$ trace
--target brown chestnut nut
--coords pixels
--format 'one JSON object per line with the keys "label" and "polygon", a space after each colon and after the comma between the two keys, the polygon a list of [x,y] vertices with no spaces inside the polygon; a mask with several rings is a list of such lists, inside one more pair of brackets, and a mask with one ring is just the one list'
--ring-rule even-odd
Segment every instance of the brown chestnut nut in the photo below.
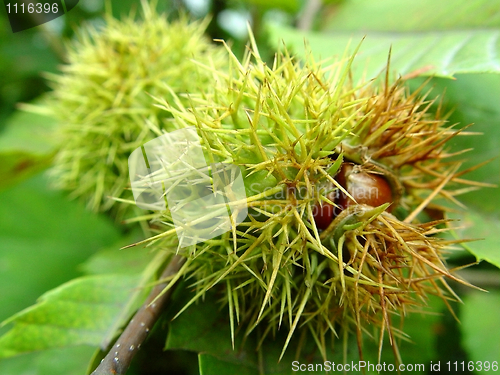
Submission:
{"label": "brown chestnut nut", "polygon": [[[393,196],[391,188],[389,184],[385,178],[379,175],[365,171],[360,166],[350,163],[343,163],[336,177],[336,179],[339,183],[355,200],[355,202],[344,193],[340,191],[337,197],[336,203],[338,207],[336,210],[343,210],[354,204],[365,204],[374,207],[380,206],[385,203],[393,203]],[[387,209],[390,211],[391,207]]]}
{"label": "brown chestnut nut", "polygon": [[[316,203],[313,209],[313,215],[317,228],[322,229],[326,229],[333,220],[341,211],[354,204],[364,204],[376,207],[386,203],[393,203],[393,196],[391,188],[388,182],[382,176],[362,170],[362,167],[352,163],[343,163],[339,171],[335,177],[336,181],[356,200],[356,203],[343,192],[338,190],[327,195],[329,200],[335,203],[337,207],[325,202],[321,204]],[[390,212],[393,207],[389,206],[388,211]]]}
{"label": "brown chestnut nut", "polygon": [[[334,212],[336,207],[326,202],[322,202],[322,204],[316,203],[313,208],[313,215],[316,226],[319,229],[326,229],[335,217]],[[328,199],[334,202],[334,193],[328,195]]]}

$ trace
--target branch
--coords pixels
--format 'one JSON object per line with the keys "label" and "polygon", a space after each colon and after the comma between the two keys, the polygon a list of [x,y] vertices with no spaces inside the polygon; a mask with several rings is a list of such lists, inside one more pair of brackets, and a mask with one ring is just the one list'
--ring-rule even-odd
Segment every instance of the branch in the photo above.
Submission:
{"label": "branch", "polygon": [[300,30],[309,30],[312,28],[315,16],[320,11],[322,4],[322,0],[308,0],[304,9],[302,13],[297,22],[297,28]]}
{"label": "branch", "polygon": [[[155,286],[142,306],[137,312],[127,326],[116,342],[105,357],[91,375],[124,375],[127,371],[134,356],[146,338],[150,330],[158,319],[165,305],[168,301],[172,293],[174,288],[171,288],[158,298],[157,297],[167,285],[166,282]],[[185,261],[184,257],[175,255],[171,260],[159,279],[166,279],[177,273]]]}

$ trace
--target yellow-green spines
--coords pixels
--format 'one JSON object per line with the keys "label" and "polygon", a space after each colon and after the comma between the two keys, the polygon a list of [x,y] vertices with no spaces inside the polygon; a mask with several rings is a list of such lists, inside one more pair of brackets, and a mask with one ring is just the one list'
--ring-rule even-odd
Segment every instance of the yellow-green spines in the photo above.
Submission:
{"label": "yellow-green spines", "polygon": [[213,72],[200,67],[199,62],[211,67],[215,71],[222,69],[225,63],[220,48],[203,35],[208,22],[189,22],[186,16],[169,23],[164,15],[157,14],[153,8],[143,1],[143,16],[139,21],[132,16],[122,21],[107,16],[104,25],[95,26],[87,25],[79,31],[76,39],[68,47],[67,64],[62,67],[62,74],[50,76],[53,90],[46,105],[60,123],[61,148],[56,157],[53,173],[55,183],[60,187],[70,190],[73,196],[84,198],[91,209],[105,211],[115,205],[115,214],[120,217],[125,206],[116,207],[116,201],[109,197],[130,199],[131,193],[125,189],[129,181],[127,160],[133,150],[156,136],[150,131],[150,126],[165,126],[164,119],[170,115],[154,106],[153,96],[170,97],[171,93],[186,94],[205,91],[212,80]]}
{"label": "yellow-green spines", "polygon": [[[296,328],[307,325],[324,355],[326,338],[356,333],[361,351],[363,334],[371,324],[382,338],[385,331],[392,339],[397,332],[391,325],[391,314],[404,314],[425,301],[428,292],[445,298],[454,297],[447,288],[441,290],[445,277],[459,280],[446,269],[441,252],[450,244],[434,237],[443,221],[419,224],[415,219],[416,214],[431,205],[436,195],[451,196],[444,187],[455,175],[457,165],[444,162],[443,144],[453,133],[444,127],[442,119],[429,119],[427,103],[415,95],[407,95],[399,80],[392,86],[374,83],[354,86],[348,76],[352,58],[345,58],[331,65],[323,66],[311,59],[299,61],[285,53],[277,55],[271,67],[263,62],[253,41],[252,49],[241,62],[229,51],[229,71],[212,71],[216,78],[213,89],[200,95],[192,95],[189,105],[183,105],[181,99],[158,99],[159,103],[172,117],[169,121],[171,128],[197,127],[208,159],[233,163],[243,168],[248,197],[249,217],[230,232],[180,252],[189,258],[181,273],[194,277],[197,293],[192,303],[217,284],[225,288],[233,335],[237,324],[245,324],[249,333],[262,322],[264,337],[284,325],[289,332],[284,350]],[[334,178],[344,160],[357,163],[387,179],[394,191],[394,205],[404,204],[406,216],[397,218],[387,211],[388,204],[377,207],[354,205],[340,214],[328,229],[320,232],[315,223],[313,210],[317,204],[336,204],[328,196],[332,190],[346,191]],[[152,238],[154,245],[164,248],[162,240],[172,244],[175,234],[167,211],[153,221],[159,227],[157,236]]]}

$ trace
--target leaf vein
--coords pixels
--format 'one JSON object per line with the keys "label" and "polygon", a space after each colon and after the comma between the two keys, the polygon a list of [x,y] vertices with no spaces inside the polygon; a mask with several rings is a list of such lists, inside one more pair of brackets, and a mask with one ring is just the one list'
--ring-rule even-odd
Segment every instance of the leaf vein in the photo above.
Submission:
{"label": "leaf vein", "polygon": [[[415,54],[409,61],[409,62],[400,69],[401,74],[404,74],[408,72],[416,63],[416,61],[420,60],[423,55],[427,53],[438,44],[439,38],[434,38],[432,43],[429,43],[431,44],[425,46],[425,48],[420,47],[420,51]],[[415,67],[418,69],[419,67],[420,66]]]}
{"label": "leaf vein", "polygon": [[80,332],[78,333],[85,332],[95,334],[103,335],[106,333],[106,329],[102,328],[103,329],[97,329],[85,328],[77,326],[67,326],[54,323],[41,323],[35,322],[37,323],[18,322],[17,325],[26,327],[30,326],[35,327],[44,327],[61,329],[66,332],[71,331]]}
{"label": "leaf vein", "polygon": [[495,68],[500,71],[500,61],[498,57],[497,48],[497,43],[499,38],[500,32],[500,30],[496,30],[498,31],[494,34],[492,36],[489,40],[486,47],[489,55]]}
{"label": "leaf vein", "polygon": [[474,35],[468,35],[463,41],[451,48],[451,49],[446,55],[443,60],[443,72],[448,75],[448,68],[451,64],[453,60],[461,49],[468,43],[473,36]]}

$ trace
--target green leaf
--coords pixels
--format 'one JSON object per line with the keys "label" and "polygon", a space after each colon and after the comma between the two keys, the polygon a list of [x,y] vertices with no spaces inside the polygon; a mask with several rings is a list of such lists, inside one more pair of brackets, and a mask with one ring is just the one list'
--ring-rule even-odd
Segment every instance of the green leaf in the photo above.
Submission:
{"label": "green leaf", "polygon": [[279,9],[291,13],[295,13],[299,11],[301,4],[299,0],[244,0],[244,3],[247,3],[248,5],[260,8],[262,10],[275,9]]}
{"label": "green leaf", "polygon": [[[4,287],[0,300],[2,304],[2,319],[34,302],[41,293],[78,275],[77,266],[98,249],[109,247],[113,243],[114,250],[108,249],[93,256],[83,267],[86,272],[102,273],[107,271],[108,275],[102,275],[73,280],[44,295],[40,303],[12,317],[9,321],[14,322],[14,327],[0,338],[0,358],[31,351],[84,343],[94,345],[106,345],[123,322],[135,308],[146,290],[142,288],[151,278],[159,264],[146,267],[154,255],[141,248],[132,255],[132,249],[121,252],[117,243],[119,237],[115,228],[103,217],[90,213],[77,203],[68,201],[63,194],[49,190],[46,186],[46,178],[38,176],[1,193],[0,220],[0,240],[1,268],[0,281]],[[122,238],[119,244],[130,243]],[[121,274],[109,275],[113,272]]]}
{"label": "green leaf", "polygon": [[[191,306],[170,324],[165,349],[180,349],[211,354],[227,361],[240,365],[253,366],[254,370],[257,359],[257,354],[255,350],[256,344],[254,337],[247,338],[247,345],[243,345],[241,338],[244,336],[239,334],[235,343],[236,352],[233,352],[229,324],[227,319],[228,313],[226,310],[220,311],[220,306],[215,301],[213,295],[209,295],[204,302]],[[187,299],[183,296],[185,298],[176,299],[175,306],[183,306]],[[189,294],[184,289],[183,293]]]}
{"label": "green leaf", "polygon": [[464,162],[462,170],[492,159],[492,161],[463,177],[475,181],[496,184],[496,188],[485,188],[458,196],[470,209],[500,218],[500,105],[500,75],[492,74],[457,75],[457,80],[433,79],[429,86],[433,88],[433,93],[438,95],[444,93],[444,111],[453,111],[449,119],[450,124],[458,123],[462,126],[472,124],[468,131],[480,133],[472,136],[459,136],[448,142],[451,153],[468,149],[472,150],[458,157]]}
{"label": "green leaf", "polygon": [[158,268],[164,261],[166,255],[160,252],[152,253],[146,249],[132,249],[120,250],[121,245],[130,243],[131,238],[137,238],[137,234],[121,240],[111,248],[97,253],[84,264],[83,270],[96,275],[75,279],[41,296],[39,303],[11,317],[3,324],[14,323],[14,327],[0,338],[0,357],[7,357],[31,351],[85,344],[106,348],[118,330],[143,301],[148,289],[146,285],[151,280]]}
{"label": "green leaf", "polygon": [[256,375],[256,368],[250,367],[240,364],[235,364],[228,361],[222,360],[208,354],[200,353],[198,357],[200,371],[200,375],[211,375],[215,374],[222,375],[232,375],[236,374],[241,375]]}
{"label": "green leaf", "polygon": [[138,282],[138,276],[114,275],[101,275],[80,278],[67,283],[43,295],[39,303],[11,317],[6,323],[14,322],[14,327],[0,338],[0,357],[7,357],[27,352],[45,349],[85,344],[90,345],[102,345],[103,340],[109,335],[110,327],[114,327],[128,298],[133,294]]}
{"label": "green leaf", "polygon": [[[4,130],[0,134],[0,175],[2,178],[0,181],[0,188],[6,187],[22,180],[46,168],[50,162],[57,145],[57,137],[53,136],[56,128],[56,123],[54,119],[46,115],[35,113],[20,111],[16,111],[8,120]],[[35,108],[31,106],[23,105],[27,108]]]}
{"label": "green leaf", "polygon": [[[500,29],[484,30],[463,30],[419,33],[413,32],[409,33],[357,32],[345,32],[332,34],[300,31],[292,28],[274,25],[269,27],[271,42],[276,48],[280,48],[280,40],[284,41],[287,47],[300,56],[305,56],[310,49],[317,60],[342,56],[348,45],[352,45],[348,52],[353,53],[356,46],[363,40],[354,64],[354,74],[357,78],[364,73],[368,78],[372,78],[384,72],[388,59],[390,49],[392,48],[391,59],[391,73],[396,72],[401,75],[419,71],[421,75],[441,76],[451,78],[456,74],[471,73],[500,73]],[[304,40],[308,42],[304,48]]]}
{"label": "green leaf", "polygon": [[[301,364],[320,364],[324,362],[320,355],[313,340],[308,336],[300,356],[296,358],[296,352],[300,330],[281,361],[277,362],[286,337],[285,328],[274,337],[270,337],[265,340],[260,351],[256,351],[256,335],[253,333],[245,337],[243,331],[236,332],[235,349],[232,348],[227,308],[221,309],[214,294],[208,294],[203,302],[191,306],[177,318],[170,323],[165,349],[179,349],[195,351],[199,353],[200,374],[258,374],[261,367],[263,375],[277,374],[290,375],[298,373],[292,369],[292,362],[297,360]],[[435,358],[434,329],[442,317],[438,314],[432,314],[443,307],[443,302],[438,298],[431,298],[425,314],[411,314],[405,318],[404,332],[408,334],[408,341],[398,340],[402,357],[405,363],[425,363]],[[334,348],[329,348],[327,352],[327,361],[344,364],[341,339],[338,339]],[[182,289],[177,289],[169,315],[174,315],[191,294]],[[365,359],[377,364],[378,342],[367,342],[363,350]],[[348,362],[358,362],[358,353],[355,340],[351,340],[348,350]],[[387,363],[394,363],[393,353],[388,340],[384,346],[382,359]],[[300,371],[301,374],[314,374],[322,372]],[[393,320],[394,326],[399,327],[399,319]]]}
{"label": "green leaf", "polygon": [[365,37],[355,62],[355,76],[359,77],[365,71],[368,78],[373,78],[383,71],[387,62],[389,51],[392,47],[391,62],[391,75],[395,72],[402,75],[418,72],[422,75],[452,77],[457,74],[471,73],[500,72],[500,13],[497,0],[445,0],[437,2],[430,0],[403,1],[395,0],[350,0],[336,6],[330,17],[321,21],[323,32],[303,32],[290,28],[278,26],[271,26],[271,43],[279,48],[281,39],[298,54],[304,56],[304,39],[306,39],[315,57],[322,59],[342,55],[350,42],[352,49]]}
{"label": "green leaf", "polygon": [[0,189],[13,185],[47,168],[51,159],[47,156],[41,156],[23,152],[0,152],[0,176],[2,176],[0,183]]}
{"label": "green leaf", "polygon": [[[410,314],[404,318],[404,332],[407,336],[407,340],[399,340],[399,347],[404,363],[426,363],[436,358],[435,331],[443,316],[438,312],[442,311],[446,314],[451,314],[446,308],[442,300],[437,297],[429,296],[428,306],[425,309],[425,313],[414,313]],[[384,352],[386,363],[394,359],[390,355],[390,349]],[[395,318],[392,322],[396,328],[402,319]]]}
{"label": "green leaf", "polygon": [[86,344],[106,348],[118,330],[142,302],[147,291],[146,284],[150,282],[158,268],[164,261],[166,255],[160,252],[152,253],[147,249],[132,249],[120,250],[120,246],[127,244],[137,238],[137,234],[133,234],[127,238],[122,239],[110,248],[95,254],[82,267],[86,272],[94,275],[73,280],[47,293],[40,298],[39,303],[15,315],[3,324],[14,323],[14,327],[0,338],[0,357],[7,357],[32,351]]}
{"label": "green leaf", "polygon": [[80,269],[87,274],[95,275],[100,274],[127,274],[129,275],[142,273],[153,259],[155,254],[148,248],[139,248],[135,247],[124,249],[120,249],[125,246],[143,239],[143,236],[137,232],[122,239],[108,248],[104,249],[93,255],[83,264],[81,265]]}
{"label": "green leaf", "polygon": [[[297,359],[302,363],[323,363],[322,359],[313,340],[309,337],[303,347],[300,357],[296,359],[297,341],[293,340],[281,361],[277,362],[286,339],[286,329],[277,333],[275,337],[270,336],[263,343],[260,351],[256,351],[257,339],[255,332],[246,337],[244,332],[237,332],[235,339],[235,349],[232,348],[229,320],[227,309],[221,310],[214,294],[208,294],[203,302],[191,306],[178,317],[170,323],[165,349],[177,349],[190,350],[200,353],[200,374],[229,374],[231,369],[241,369],[242,374],[258,374],[260,367],[265,375],[286,375],[295,373],[292,369],[292,362]],[[191,294],[182,289],[177,289],[174,306],[178,308],[188,301]],[[335,354],[327,350],[328,361],[341,361],[343,351],[337,350]],[[170,313],[176,314],[175,308],[171,308]],[[231,373],[240,373],[239,370]],[[300,372],[306,374],[310,372]]]}
{"label": "green leaf", "polygon": [[0,183],[0,188],[6,187],[22,180],[48,167],[58,144],[58,137],[54,135],[57,127],[56,121],[51,117],[46,114],[39,113],[39,110],[33,105],[23,104],[25,110],[29,109],[33,112],[21,111],[16,111],[9,117],[4,129],[0,134],[0,176],[2,176]]}
{"label": "green leaf", "polygon": [[462,245],[467,249],[475,256],[477,260],[485,260],[494,265],[500,268],[500,221],[498,218],[489,216],[483,213],[472,210],[468,210],[464,212],[452,213],[448,214],[449,218],[457,220],[460,227],[454,230],[457,238],[464,239],[473,239],[478,240]]}
{"label": "green leaf", "polygon": [[32,105],[22,105],[26,109],[30,109],[35,112],[17,111],[11,116],[7,122],[3,131],[0,135],[0,153],[13,152],[21,152],[38,155],[48,155],[55,151],[58,144],[58,138],[54,136],[57,125],[56,120],[48,115],[36,112],[36,107]]}
{"label": "green leaf", "polygon": [[[153,252],[147,248],[135,248],[121,249],[122,247],[143,239],[143,237],[137,231],[115,243],[112,247],[103,250],[94,255],[83,264],[81,269],[88,274],[108,276],[111,273],[125,275],[139,275],[134,292],[123,299],[124,306],[121,310],[120,315],[113,325],[109,327],[108,333],[103,339],[101,343],[102,348],[106,348],[114,337],[117,331],[123,324],[140,306],[143,302],[148,291],[147,285],[154,277],[155,272],[163,263],[165,259],[165,254],[158,252]],[[117,289],[121,286],[116,285]]]}
{"label": "green leaf", "polygon": [[486,293],[475,292],[468,295],[464,298],[464,304],[461,310],[460,319],[462,323],[462,341],[464,346],[468,352],[471,360],[485,362],[500,361],[500,342],[498,339],[500,336],[500,321],[497,314],[500,310],[500,294],[497,290],[496,292]]}
{"label": "green leaf", "polygon": [[[450,124],[460,123],[461,125],[474,124],[466,130],[480,134],[456,137],[449,142],[449,152],[456,152],[469,149],[472,150],[457,157],[463,164],[463,170],[477,165],[488,160],[492,160],[487,164],[463,176],[468,180],[498,185],[496,187],[487,187],[460,195],[458,199],[467,206],[467,210],[463,210],[447,215],[452,219],[459,220],[453,225],[461,228],[455,231],[456,238],[481,239],[464,245],[479,260],[484,259],[500,268],[500,256],[498,252],[500,245],[500,108],[498,104],[500,100],[500,76],[492,74],[483,75],[459,75],[456,80],[433,79],[429,85],[433,90],[434,96],[445,91],[443,112],[453,111],[449,119]],[[418,86],[422,82],[418,80],[411,86]]]}
{"label": "green leaf", "polygon": [[390,0],[381,0],[377,1],[367,0],[348,0],[338,7],[330,19],[324,22],[324,30],[339,31],[371,31],[408,32],[459,29],[484,29],[500,27],[500,8],[497,0],[441,0],[437,2],[433,0],[414,0],[410,1]]}
{"label": "green leaf", "polygon": [[[446,309],[445,305],[441,299],[431,295],[422,313],[414,313],[408,314],[402,318],[397,316],[391,318],[392,325],[398,329],[402,328],[405,336],[396,338],[403,363],[412,364],[425,364],[427,370],[427,363],[436,359],[437,355],[436,340],[435,336],[436,330],[444,316],[438,312],[445,311],[445,314],[450,314]],[[378,363],[378,342],[368,339],[364,339],[364,360],[373,363]],[[385,334],[384,347],[380,362],[389,364],[394,362],[394,355],[391,349],[389,338]],[[428,373],[416,370],[411,373],[424,375]]]}
{"label": "green leaf", "polygon": [[54,349],[41,352],[27,354],[15,357],[0,360],[0,373],[3,375],[57,375],[80,374],[84,374],[88,363],[88,359],[92,356],[93,348],[84,346],[70,348]]}
{"label": "green leaf", "polygon": [[109,246],[118,240],[119,234],[110,221],[103,216],[93,214],[86,211],[82,205],[70,201],[61,193],[47,189],[47,179],[43,176],[39,175],[0,193],[0,284],[2,288],[0,295],[0,303],[2,307],[0,314],[0,321],[34,303],[41,294],[79,275],[77,267],[92,254],[104,247]]}

